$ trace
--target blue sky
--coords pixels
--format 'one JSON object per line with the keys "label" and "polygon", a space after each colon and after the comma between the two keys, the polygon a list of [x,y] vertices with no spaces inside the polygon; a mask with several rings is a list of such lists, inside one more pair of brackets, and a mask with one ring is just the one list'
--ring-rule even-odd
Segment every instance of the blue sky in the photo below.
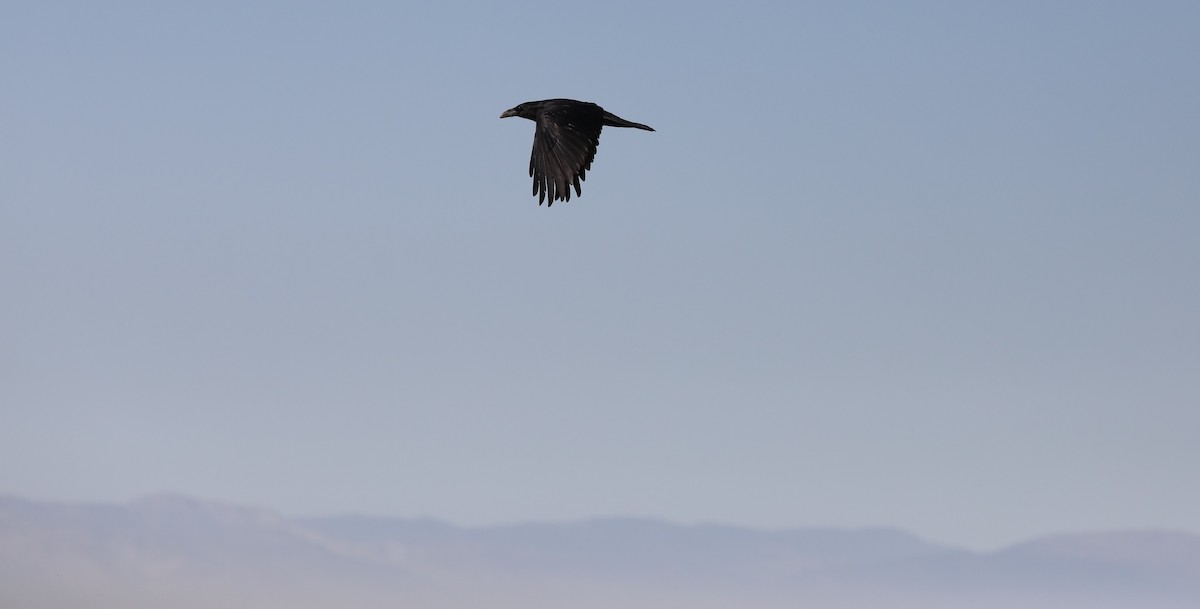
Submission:
{"label": "blue sky", "polygon": [[[759,526],[898,525],[935,540],[990,548],[1049,531],[1133,527],[1200,529],[1200,281],[1200,149],[1199,8],[1191,2],[825,3],[428,3],[7,3],[0,12],[0,282],[0,491],[51,499],[121,501],[164,489],[302,514],[340,512],[433,516],[470,524],[622,514]],[[581,198],[546,209],[528,195],[532,122],[496,117],[518,102],[552,97],[586,99],[658,131],[606,130]]]}

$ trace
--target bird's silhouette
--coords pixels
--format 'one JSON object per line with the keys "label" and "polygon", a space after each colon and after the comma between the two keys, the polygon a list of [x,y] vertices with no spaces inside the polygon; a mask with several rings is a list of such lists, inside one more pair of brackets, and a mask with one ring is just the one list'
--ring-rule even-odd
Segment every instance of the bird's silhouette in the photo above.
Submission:
{"label": "bird's silhouette", "polygon": [[655,131],[650,126],[625,120],[606,111],[597,104],[567,99],[551,99],[523,103],[500,114],[501,118],[517,116],[534,121],[536,125],[529,172],[533,179],[533,194],[539,196],[539,205],[548,198],[547,207],[557,200],[570,201],[572,185],[577,196],[581,196],[581,183],[595,156],[602,126],[634,128]]}

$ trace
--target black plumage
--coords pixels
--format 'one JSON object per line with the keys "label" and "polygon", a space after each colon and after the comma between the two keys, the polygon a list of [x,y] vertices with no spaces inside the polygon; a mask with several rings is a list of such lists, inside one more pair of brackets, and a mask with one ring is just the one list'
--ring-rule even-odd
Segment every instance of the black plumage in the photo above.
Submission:
{"label": "black plumage", "polygon": [[539,196],[539,205],[548,198],[548,207],[556,200],[570,201],[572,186],[577,196],[581,196],[581,183],[595,156],[602,126],[634,128],[655,131],[650,126],[625,120],[606,111],[597,104],[567,99],[551,99],[523,103],[501,114],[501,118],[516,116],[534,121],[536,125],[529,172],[533,179],[533,194]]}

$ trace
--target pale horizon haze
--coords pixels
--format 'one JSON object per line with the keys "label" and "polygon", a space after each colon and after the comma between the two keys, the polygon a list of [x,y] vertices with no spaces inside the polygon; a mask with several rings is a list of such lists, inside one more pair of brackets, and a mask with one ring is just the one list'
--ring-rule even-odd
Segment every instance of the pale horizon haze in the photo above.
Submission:
{"label": "pale horizon haze", "polygon": [[[360,513],[487,524],[629,515],[766,528],[896,526],[935,542],[991,549],[1052,532],[1149,528],[1200,531],[1200,80],[1200,5],[1193,2],[488,3],[140,2],[5,2],[0,19],[0,493],[47,500],[121,502],[164,491],[301,515]],[[498,114],[520,102],[556,97],[587,100],[657,131],[606,128],[580,198],[539,208],[527,173],[534,123]]]}

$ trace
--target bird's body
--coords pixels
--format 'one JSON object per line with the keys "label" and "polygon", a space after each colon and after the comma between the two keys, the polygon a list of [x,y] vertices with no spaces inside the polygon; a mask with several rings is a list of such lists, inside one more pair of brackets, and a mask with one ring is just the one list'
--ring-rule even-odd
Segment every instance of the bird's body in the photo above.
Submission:
{"label": "bird's body", "polygon": [[566,99],[551,99],[524,103],[504,112],[500,118],[517,116],[534,121],[536,125],[529,172],[533,179],[533,194],[539,196],[539,205],[548,198],[548,206],[557,200],[570,201],[572,186],[577,196],[581,194],[581,183],[595,156],[602,126],[634,128],[655,131],[651,127],[623,119],[592,103]]}

